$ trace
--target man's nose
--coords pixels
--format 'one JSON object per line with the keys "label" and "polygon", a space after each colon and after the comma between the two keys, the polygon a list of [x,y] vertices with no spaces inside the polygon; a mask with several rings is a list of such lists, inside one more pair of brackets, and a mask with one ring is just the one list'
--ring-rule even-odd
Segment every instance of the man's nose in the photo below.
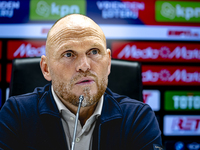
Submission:
{"label": "man's nose", "polygon": [[76,71],[80,71],[87,72],[85,71],[90,70],[90,61],[88,57],[86,56],[82,56],[78,58],[76,67]]}

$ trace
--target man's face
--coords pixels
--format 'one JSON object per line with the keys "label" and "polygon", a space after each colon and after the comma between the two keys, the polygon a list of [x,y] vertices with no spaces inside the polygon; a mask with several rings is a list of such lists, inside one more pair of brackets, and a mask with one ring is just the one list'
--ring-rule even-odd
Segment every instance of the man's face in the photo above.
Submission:
{"label": "man's face", "polygon": [[107,51],[104,37],[100,34],[98,30],[88,27],[89,26],[84,27],[75,25],[73,28],[68,29],[62,28],[59,32],[55,32],[50,40],[52,45],[48,55],[48,65],[52,82],[53,87],[55,92],[61,100],[67,101],[77,106],[79,101],[78,99],[80,95],[84,95],[84,100],[81,106],[90,106],[98,102],[100,98],[103,94],[107,86],[108,80],[108,76],[110,72],[110,50]]}

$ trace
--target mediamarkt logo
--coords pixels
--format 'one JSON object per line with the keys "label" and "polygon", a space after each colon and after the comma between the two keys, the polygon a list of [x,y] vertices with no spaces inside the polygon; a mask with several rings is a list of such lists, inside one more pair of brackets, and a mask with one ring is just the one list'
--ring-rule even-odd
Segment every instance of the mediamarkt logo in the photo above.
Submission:
{"label": "mediamarkt logo", "polygon": [[152,84],[163,85],[199,85],[200,83],[200,67],[190,67],[176,66],[178,67],[172,66],[142,66],[142,80],[144,85],[148,85],[154,83]]}
{"label": "mediamarkt logo", "polygon": [[131,19],[137,19],[139,15],[139,10],[144,10],[145,6],[146,5],[142,2],[129,2],[111,1],[98,1],[96,2],[98,9],[102,11],[102,18],[107,19],[114,18]]}
{"label": "mediamarkt logo", "polygon": [[26,46],[26,44],[22,44],[14,53],[13,56],[16,57],[19,55],[21,57],[33,57],[45,55],[45,45],[42,46],[37,48],[33,47],[32,46],[31,44],[27,44]]}
{"label": "mediamarkt logo", "polygon": [[127,58],[136,59],[158,59],[159,55],[161,58],[168,59],[183,59],[188,60],[195,59],[200,60],[200,49],[187,49],[187,47],[183,46],[184,47],[177,46],[173,49],[172,50],[168,47],[167,46],[163,46],[159,49],[155,49],[150,46],[143,49],[138,48],[137,45],[126,45],[117,56],[118,59],[123,59],[121,58],[129,59]]}
{"label": "mediamarkt logo", "polygon": [[45,41],[8,41],[8,59],[20,58],[25,57],[38,57],[44,55],[45,55],[45,43],[46,45]]}
{"label": "mediamarkt logo", "polygon": [[196,135],[200,135],[200,116],[185,115],[167,115],[165,116],[164,117],[164,135]]}
{"label": "mediamarkt logo", "polygon": [[9,18],[13,17],[14,13],[14,9],[20,9],[20,1],[0,1],[0,17],[5,17]]}

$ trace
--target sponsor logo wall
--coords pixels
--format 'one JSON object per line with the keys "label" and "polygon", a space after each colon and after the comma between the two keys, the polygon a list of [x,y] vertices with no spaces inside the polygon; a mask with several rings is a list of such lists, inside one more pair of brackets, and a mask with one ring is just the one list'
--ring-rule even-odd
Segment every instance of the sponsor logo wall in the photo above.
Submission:
{"label": "sponsor logo wall", "polygon": [[[200,6],[198,0],[188,1],[184,1],[134,0],[78,0],[74,1],[70,0],[27,0],[29,1],[16,0],[0,1],[0,80],[1,84],[0,95],[0,108],[2,101],[2,89],[3,93],[3,98],[8,99],[9,89],[12,67],[12,60],[16,58],[33,57],[39,57],[45,54],[46,37],[49,30],[53,23],[58,19],[68,14],[77,13],[86,15],[95,20],[106,34],[108,48],[112,49],[112,58],[133,61],[138,61],[142,63],[143,97],[143,101],[150,106],[155,113],[160,125],[165,140],[176,140],[177,137],[183,136],[182,140],[188,140],[192,136],[200,135],[199,122],[200,117],[195,115],[200,110],[200,93],[199,89],[200,83],[200,45],[198,41],[200,41]],[[173,148],[182,144],[185,149],[195,149],[200,143],[199,141],[193,141],[178,143],[179,141],[173,142]],[[186,91],[181,91],[181,87],[185,87]],[[181,115],[187,113],[192,115]]]}
{"label": "sponsor logo wall", "polygon": [[164,117],[163,132],[165,136],[189,136],[200,135],[200,116],[198,115],[165,115]]}

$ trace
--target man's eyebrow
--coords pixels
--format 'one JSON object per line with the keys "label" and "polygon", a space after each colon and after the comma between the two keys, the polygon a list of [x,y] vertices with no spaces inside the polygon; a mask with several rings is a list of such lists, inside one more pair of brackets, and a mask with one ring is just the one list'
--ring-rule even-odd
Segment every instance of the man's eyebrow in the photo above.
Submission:
{"label": "man's eyebrow", "polygon": [[93,47],[99,46],[103,47],[104,45],[101,43],[97,42],[93,44],[90,46],[95,46]]}
{"label": "man's eyebrow", "polygon": [[67,50],[72,49],[72,46],[71,46],[66,43],[63,44],[59,46],[61,47],[59,48],[60,50],[67,49]]}

